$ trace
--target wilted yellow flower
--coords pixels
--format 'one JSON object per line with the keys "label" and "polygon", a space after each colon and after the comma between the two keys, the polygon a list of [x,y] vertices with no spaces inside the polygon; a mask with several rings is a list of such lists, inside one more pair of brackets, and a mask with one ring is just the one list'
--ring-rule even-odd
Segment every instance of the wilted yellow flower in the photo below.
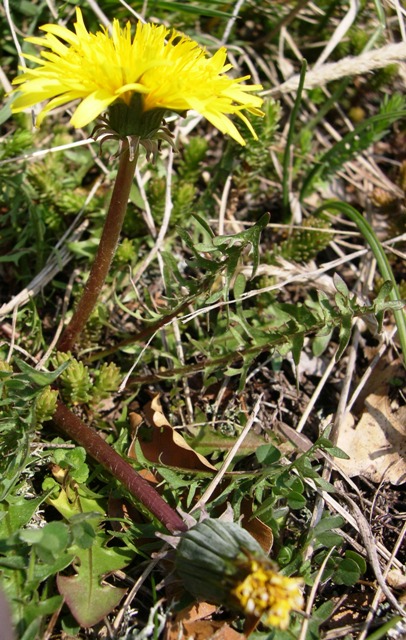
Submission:
{"label": "wilted yellow flower", "polygon": [[[153,119],[153,129],[157,131],[167,111],[184,115],[188,109],[196,110],[221,131],[229,135],[243,146],[244,140],[229,116],[236,115],[244,122],[255,138],[255,132],[243,111],[262,116],[262,98],[251,93],[261,89],[261,85],[246,85],[241,83],[251,76],[233,79],[226,74],[233,66],[226,63],[226,50],[223,46],[211,57],[194,41],[185,35],[161,25],[138,23],[132,38],[130,22],[122,29],[118,21],[114,19],[111,34],[103,27],[96,34],[88,33],[81,12],[77,7],[76,14],[75,32],[59,25],[46,24],[40,28],[47,33],[43,38],[31,37],[26,40],[46,48],[41,51],[41,58],[26,54],[26,58],[36,64],[14,80],[17,96],[12,105],[12,112],[19,112],[39,102],[49,100],[38,117],[38,125],[49,112],[72,101],[81,100],[70,119],[73,127],[82,127],[90,123],[113,105],[119,103],[137,111],[137,115],[157,112]],[[120,129],[119,134],[148,136],[148,131],[133,131],[134,125],[132,121],[129,132]]]}
{"label": "wilted yellow flower", "polygon": [[252,561],[250,571],[242,582],[233,589],[232,593],[245,613],[262,618],[266,625],[286,629],[290,619],[290,612],[300,610],[303,606],[303,597],[299,587],[302,583],[301,579],[282,576],[273,569],[256,561]]}
{"label": "wilted yellow flower", "polygon": [[286,577],[278,572],[275,565],[264,553],[257,541],[246,531],[236,524],[207,518],[180,535],[180,540],[174,542],[172,538],[163,537],[176,546],[175,569],[185,588],[198,599],[216,604],[222,604],[248,615],[257,616],[267,626],[285,629],[289,626],[290,612],[302,610],[304,602],[300,587],[303,583],[303,579]]}

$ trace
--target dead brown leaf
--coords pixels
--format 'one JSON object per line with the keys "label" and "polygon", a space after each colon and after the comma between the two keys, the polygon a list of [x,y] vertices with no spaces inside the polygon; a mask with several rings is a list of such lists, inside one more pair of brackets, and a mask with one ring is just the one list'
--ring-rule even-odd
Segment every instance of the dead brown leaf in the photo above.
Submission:
{"label": "dead brown leaf", "polygon": [[392,406],[388,394],[388,386],[383,394],[382,389],[369,395],[365,401],[365,409],[356,427],[353,416],[349,414],[346,420],[341,424],[337,444],[341,448],[350,456],[349,460],[335,460],[336,464],[351,477],[358,475],[365,477],[373,482],[378,483],[384,480],[396,485],[406,482],[406,406],[398,407]]}
{"label": "dead brown leaf", "polygon": [[209,619],[218,607],[202,602],[204,603],[196,603],[187,607],[178,613],[172,621],[168,625],[165,632],[165,640],[245,640],[246,636],[233,629],[224,621],[217,621]]}
{"label": "dead brown leaf", "polygon": [[244,498],[241,505],[241,512],[244,517],[243,518],[241,524],[245,530],[247,530],[257,541],[268,556],[272,548],[274,539],[272,529],[258,518],[256,517],[252,517],[252,499],[248,498]]}
{"label": "dead brown leaf", "polygon": [[144,408],[145,417],[148,427],[141,427],[139,421],[139,414],[130,414],[130,422],[136,433],[129,452],[130,457],[136,457],[135,450],[135,441],[137,440],[146,459],[155,464],[197,471],[211,471],[216,472],[217,470],[206,458],[192,449],[187,443],[181,434],[171,426],[164,415],[158,394]]}
{"label": "dead brown leaf", "polygon": [[387,582],[391,587],[396,589],[406,591],[406,576],[403,572],[398,569],[393,569],[388,572],[387,577]]}

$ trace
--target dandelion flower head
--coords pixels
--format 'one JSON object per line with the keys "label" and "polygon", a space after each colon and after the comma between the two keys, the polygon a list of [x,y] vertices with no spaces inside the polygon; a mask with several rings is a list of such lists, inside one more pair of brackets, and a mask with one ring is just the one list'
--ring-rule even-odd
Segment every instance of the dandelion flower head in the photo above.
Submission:
{"label": "dandelion flower head", "polygon": [[[244,145],[243,137],[229,116],[235,115],[242,120],[255,139],[255,132],[244,111],[259,116],[263,115],[261,110],[262,100],[255,92],[261,89],[261,85],[242,83],[251,76],[232,78],[226,74],[233,66],[226,62],[227,51],[223,46],[212,56],[186,35],[161,25],[138,23],[133,37],[129,21],[122,29],[117,19],[113,21],[111,35],[104,26],[94,34],[87,31],[80,8],[76,8],[76,20],[73,31],[57,24],[48,24],[40,27],[45,33],[45,37],[31,37],[26,40],[43,47],[40,58],[26,53],[25,57],[37,66],[26,70],[14,80],[16,97],[12,105],[12,112],[20,112],[40,102],[47,101],[38,117],[38,126],[50,111],[79,99],[70,122],[76,128],[85,126],[116,104],[132,109],[137,104],[138,115],[158,114],[159,123],[167,112],[173,112],[183,115],[190,109],[197,111],[219,130]],[[156,126],[157,116],[152,118]]]}
{"label": "dandelion flower head", "polygon": [[258,543],[248,532],[236,523],[209,518],[205,518],[180,535],[178,541],[173,542],[168,536],[163,539],[176,546],[175,571],[187,591],[200,601],[224,605],[245,615],[260,619],[265,625],[285,630],[289,625],[291,612],[301,610],[305,604],[300,587],[303,583],[303,579],[283,576]]}
{"label": "dandelion flower head", "polygon": [[251,570],[242,582],[234,588],[233,595],[242,609],[248,614],[263,618],[265,624],[269,626],[284,629],[288,627],[291,611],[301,610],[303,606],[303,597],[299,586],[303,581],[298,578],[291,578],[283,576],[272,569],[255,560],[251,561]]}

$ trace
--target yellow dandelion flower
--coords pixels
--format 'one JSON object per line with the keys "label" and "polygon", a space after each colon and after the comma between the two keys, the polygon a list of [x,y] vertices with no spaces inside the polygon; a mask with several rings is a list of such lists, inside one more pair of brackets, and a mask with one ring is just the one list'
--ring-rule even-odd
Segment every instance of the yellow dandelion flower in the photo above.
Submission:
{"label": "yellow dandelion flower", "polygon": [[300,610],[303,606],[303,597],[299,587],[302,583],[302,579],[285,577],[270,568],[260,564],[256,561],[252,561],[251,570],[242,582],[235,587],[232,592],[244,612],[262,618],[266,625],[284,629],[288,627],[291,611]]}
{"label": "yellow dandelion flower", "polygon": [[[256,139],[256,135],[244,111],[262,117],[262,99],[252,93],[262,89],[261,85],[242,83],[250,77],[231,78],[226,74],[233,66],[226,62],[226,50],[223,46],[211,57],[193,40],[181,33],[161,25],[138,23],[133,38],[129,22],[122,29],[117,19],[113,21],[111,36],[103,26],[96,34],[88,33],[80,10],[76,8],[75,32],[61,26],[48,24],[40,28],[47,34],[43,37],[31,37],[26,40],[42,47],[41,58],[26,54],[26,58],[38,66],[24,71],[13,83],[18,87],[12,92],[17,95],[12,105],[12,111],[18,113],[42,101],[47,101],[38,118],[38,126],[49,112],[72,101],[80,100],[71,119],[73,127],[83,127],[117,104],[136,111],[137,118],[145,114],[156,115],[147,124],[154,133],[158,130],[165,112],[174,112],[183,115],[190,109],[197,111],[222,132],[227,134],[244,146],[245,141],[229,116],[235,115],[242,120]],[[118,132],[122,135],[137,134],[148,136],[145,126],[138,131],[134,129],[134,121],[127,115],[127,125]]]}

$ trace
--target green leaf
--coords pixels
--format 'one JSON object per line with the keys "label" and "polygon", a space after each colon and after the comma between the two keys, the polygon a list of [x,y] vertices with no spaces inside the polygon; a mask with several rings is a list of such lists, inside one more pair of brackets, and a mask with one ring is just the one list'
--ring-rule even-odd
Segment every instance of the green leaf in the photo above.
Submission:
{"label": "green leaf", "polygon": [[340,314],[344,315],[348,314],[349,310],[349,301],[348,297],[344,296],[340,293],[336,293],[334,297],[334,299],[340,313]]}
{"label": "green leaf", "polygon": [[320,476],[318,474],[314,479],[316,485],[325,491],[330,493],[334,493],[336,490],[333,484],[329,482]]}
{"label": "green leaf", "polygon": [[260,237],[263,230],[269,222],[269,214],[264,214],[257,223],[248,229],[233,235],[228,235],[218,236],[213,239],[213,245],[224,252],[228,246],[229,249],[237,244],[239,248],[239,253],[241,253],[242,248],[251,243],[253,255],[252,261],[253,263],[252,277],[254,277],[258,267],[259,261],[259,249]]}
{"label": "green leaf", "polygon": [[16,570],[22,570],[26,569],[26,559],[19,556],[14,556],[7,558],[0,556],[0,567],[8,568]]}
{"label": "green leaf", "polygon": [[350,559],[357,563],[359,568],[360,573],[361,575],[365,573],[367,569],[367,564],[365,560],[361,555],[356,552],[351,550],[347,550],[345,553],[345,557]]}
{"label": "green leaf", "polygon": [[172,489],[178,489],[190,485],[190,478],[185,478],[181,475],[177,473],[172,469],[165,467],[157,467],[159,474],[166,482]]}
{"label": "green leaf", "polygon": [[77,548],[75,566],[77,574],[70,577],[58,575],[57,580],[58,590],[65,600],[75,618],[82,626],[87,627],[95,625],[113,610],[119,603],[127,589],[116,588],[108,584],[101,584],[102,579],[105,575],[123,568],[131,560],[133,552],[127,549],[121,548],[105,547],[106,539],[105,534],[99,534],[96,538],[93,546],[89,549]]}
{"label": "green leaf", "polygon": [[266,227],[268,223],[270,218],[269,214],[264,214],[256,224],[250,230],[252,234],[251,239],[253,250],[253,267],[251,277],[252,278],[254,277],[257,271],[259,263],[259,251],[260,237],[262,232]]}
{"label": "green leaf", "polygon": [[332,145],[328,150],[311,168],[303,180],[300,196],[300,202],[311,193],[316,181],[325,180],[341,168],[343,164],[382,138],[389,126],[406,115],[404,97],[399,94],[394,94],[388,99],[384,99],[380,109],[380,113],[367,119],[359,124],[339,141]]}
{"label": "green leaf", "polygon": [[379,311],[384,310],[401,310],[405,308],[406,306],[406,302],[403,300],[397,300],[395,301],[388,301],[382,305],[382,307],[375,313],[379,313]]}
{"label": "green leaf", "polygon": [[240,296],[244,293],[246,286],[246,279],[243,273],[239,273],[236,278],[234,283],[233,292],[236,299],[240,298]]}
{"label": "green leaf", "polygon": [[275,463],[278,462],[281,457],[281,453],[274,445],[270,444],[266,444],[258,447],[255,453],[258,462],[264,466],[270,466]]}
{"label": "green leaf", "polygon": [[342,516],[336,515],[338,516],[333,516],[327,515],[319,521],[313,530],[313,535],[317,536],[318,535],[323,532],[328,531],[334,528],[340,528],[344,524],[344,520]]}
{"label": "green leaf", "polygon": [[11,116],[12,115],[11,110],[11,104],[12,100],[10,98],[4,105],[0,110],[0,125],[4,124]]}
{"label": "green leaf", "polygon": [[208,242],[207,243],[203,242],[199,242],[194,245],[195,250],[199,252],[213,253],[213,252],[217,251],[217,249],[212,243]]}
{"label": "green leaf", "polygon": [[62,522],[54,521],[47,524],[43,527],[35,529],[28,529],[20,532],[20,539],[32,545],[41,561],[45,563],[51,564],[65,551],[70,539],[70,535],[68,526]]}
{"label": "green leaf", "polygon": [[348,298],[350,294],[349,290],[345,282],[338,273],[334,273],[333,280],[334,285],[337,291],[341,293],[344,298]]}
{"label": "green leaf", "polygon": [[350,459],[346,452],[334,445],[326,438],[322,438],[317,439],[316,445],[320,446],[320,447],[328,452],[331,456],[342,459]]}
{"label": "green leaf", "polygon": [[30,591],[37,589],[39,585],[50,577],[54,577],[59,572],[68,567],[72,562],[74,558],[74,555],[70,553],[64,552],[51,563],[43,564],[37,562],[34,567],[29,579],[25,582],[25,587]]}
{"label": "green leaf", "polygon": [[287,483],[291,491],[294,491],[301,494],[304,492],[305,487],[303,482],[302,479],[296,476],[292,476]]}
{"label": "green leaf", "polygon": [[75,523],[89,520],[95,527],[105,513],[105,509],[102,505],[103,500],[94,495],[83,486],[77,486],[74,492],[72,488],[61,489],[57,498],[49,498],[49,503],[58,510],[64,518]]}
{"label": "green leaf", "polygon": [[206,220],[197,214],[196,213],[192,213],[192,217],[196,220],[208,235],[211,239],[215,237],[215,235],[209,224],[208,224]]}
{"label": "green leaf", "polygon": [[43,618],[51,615],[60,608],[62,604],[62,600],[61,596],[54,596],[38,602],[37,599],[32,599],[35,601],[24,605],[24,622],[26,627],[24,634],[20,636],[20,640],[36,640],[39,636],[40,629]]}
{"label": "green leaf", "polygon": [[89,469],[86,463],[86,450],[82,447],[78,446],[73,449],[65,450],[67,449],[56,449],[53,453],[54,460],[62,469],[69,469],[69,474],[72,479],[81,484],[85,482],[89,475]]}
{"label": "green leaf", "polygon": [[[359,230],[369,245],[376,260],[381,274],[385,280],[391,280],[393,287],[390,293],[390,297],[391,301],[398,301],[400,298],[396,280],[385,252],[373,229],[361,214],[349,204],[333,200],[329,200],[316,210],[315,215],[319,214],[325,210],[337,210],[350,218],[357,226]],[[406,315],[403,310],[395,309],[393,311],[397,327],[404,360],[406,363]]]}
{"label": "green leaf", "polygon": [[390,294],[393,289],[393,284],[390,280],[386,280],[381,286],[375,299],[374,304],[378,306],[375,308],[377,308],[388,298]]}
{"label": "green leaf", "polygon": [[312,619],[316,622],[321,623],[328,619],[331,615],[335,607],[335,603],[333,601],[329,601],[322,604],[322,605],[312,612]]}
{"label": "green leaf", "polygon": [[399,616],[394,616],[387,622],[374,631],[372,634],[368,635],[367,640],[380,640],[383,638],[388,638],[389,636],[388,631],[395,628],[398,623],[402,622],[403,617]]}
{"label": "green leaf", "polygon": [[4,502],[0,503],[0,514],[5,511],[5,516],[0,521],[0,538],[7,538],[13,533],[18,530],[29,522],[41,504],[43,503],[47,496],[46,495],[41,497],[33,499],[27,499],[21,496],[15,497],[9,496]]}
{"label": "green leaf", "polygon": [[285,546],[280,550],[277,557],[277,561],[278,565],[283,567],[289,564],[292,560],[293,555],[293,551],[291,547]]}
{"label": "green leaf", "polygon": [[331,340],[333,329],[330,329],[326,332],[319,332],[315,337],[312,342],[312,352],[315,357],[320,357],[324,353],[328,346]]}
{"label": "green leaf", "polygon": [[304,341],[304,333],[299,333],[291,337],[291,341],[292,347],[291,346],[293,360],[296,366],[299,366],[301,355],[303,349]]}
{"label": "green leaf", "polygon": [[71,524],[72,534],[76,545],[83,549],[89,549],[93,545],[96,534],[95,530],[91,524],[88,520],[84,521],[79,521],[75,516],[70,519]]}
{"label": "green leaf", "polygon": [[5,254],[7,255],[0,256],[0,263],[13,263],[17,265],[20,259],[28,254],[32,253],[32,251],[28,249],[21,250],[17,251],[18,250]]}
{"label": "green leaf", "polygon": [[341,545],[343,541],[342,537],[340,535],[330,531],[319,534],[316,538],[317,546],[323,546],[327,548],[330,548]]}
{"label": "green leaf", "polygon": [[348,344],[351,337],[352,329],[352,315],[348,314],[342,317],[341,322],[339,333],[339,347],[336,353],[336,361],[340,358],[344,352]]}
{"label": "green leaf", "polygon": [[305,507],[307,502],[305,497],[301,494],[297,492],[293,491],[292,491],[288,493],[287,498],[287,502],[290,508],[294,510],[298,510],[303,508],[304,507]]}
{"label": "green leaf", "polygon": [[[69,365],[69,361],[62,363],[58,368],[51,372],[38,371],[23,361],[16,357],[15,362],[19,369],[24,375],[24,379],[37,386],[40,387],[51,385]],[[18,373],[16,378],[19,378]]]}
{"label": "green leaf", "polygon": [[207,298],[205,302],[207,304],[205,305],[210,305],[216,302],[223,297],[224,293],[225,292],[221,289],[219,289],[219,290],[215,292]]}
{"label": "green leaf", "polygon": [[396,310],[402,309],[406,304],[405,300],[386,300],[390,296],[394,289],[393,283],[389,279],[382,284],[382,285],[373,303],[373,309],[375,314],[382,312],[389,309]]}
{"label": "green leaf", "polygon": [[337,570],[334,575],[334,582],[337,584],[342,584],[347,586],[351,586],[355,584],[359,579],[361,574],[359,564],[352,559],[347,557],[340,562]]}

